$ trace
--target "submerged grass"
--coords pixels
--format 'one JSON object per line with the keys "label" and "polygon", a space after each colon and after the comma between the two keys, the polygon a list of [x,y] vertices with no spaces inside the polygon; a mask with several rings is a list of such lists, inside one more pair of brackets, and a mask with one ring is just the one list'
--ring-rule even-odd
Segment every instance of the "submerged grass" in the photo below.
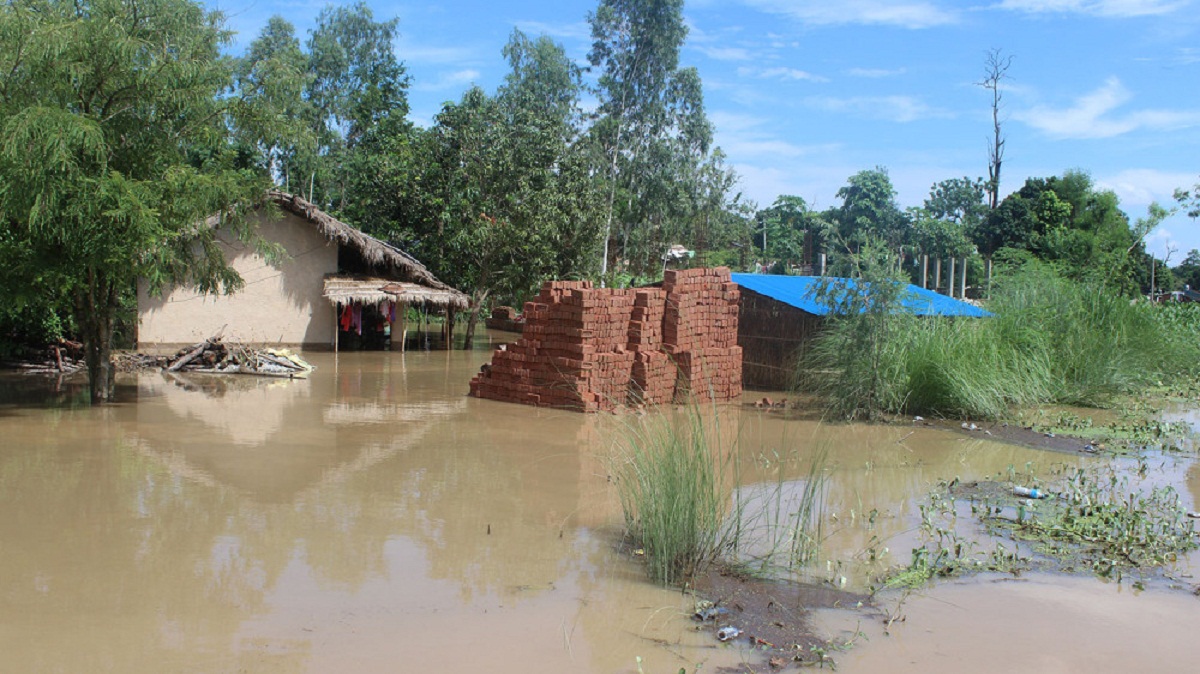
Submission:
{"label": "submerged grass", "polygon": [[[994,299],[986,306],[995,315],[987,319],[931,318],[920,319],[881,312],[861,312],[834,317],[803,362],[805,387],[823,395],[833,413],[844,418],[871,417],[886,413],[913,413],[989,419],[1004,417],[1012,407],[1054,403],[1103,407],[1121,394],[1195,376],[1200,366],[1200,307],[1164,307],[1128,300],[1097,286],[1066,280],[1047,267],[1032,263],[997,283]],[[864,396],[864,386],[871,386],[871,396]]]}
{"label": "submerged grass", "polygon": [[713,562],[747,575],[767,577],[811,562],[820,545],[826,481],[825,468],[827,452],[822,450],[812,457],[807,476],[802,482],[788,479],[787,467],[795,457],[773,457],[777,481],[745,485],[740,464],[739,432],[722,428],[720,413],[706,413],[695,405],[676,412],[645,415],[625,428],[612,470],[629,538],[643,551],[650,577],[663,584],[678,584],[706,571]]}
{"label": "submerged grass", "polygon": [[734,452],[720,450],[714,441],[719,435],[719,418],[706,419],[696,406],[686,408],[675,420],[666,415],[648,415],[627,429],[614,473],[627,531],[644,551],[651,577],[664,585],[677,583],[701,571],[729,548],[731,537],[726,522],[732,491],[731,471],[734,465]]}

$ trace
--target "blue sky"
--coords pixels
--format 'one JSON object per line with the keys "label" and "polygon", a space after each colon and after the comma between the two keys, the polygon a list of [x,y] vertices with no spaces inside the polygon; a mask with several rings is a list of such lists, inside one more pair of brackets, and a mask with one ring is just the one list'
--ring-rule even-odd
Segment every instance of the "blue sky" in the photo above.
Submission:
{"label": "blue sky", "polygon": [[[1004,88],[1004,130],[1008,137],[1001,192],[1016,191],[1027,177],[1056,175],[1073,168],[1087,170],[1099,187],[1115,190],[1130,218],[1141,217],[1152,200],[1172,206],[1171,191],[1200,182],[1200,0],[997,0],[980,2],[935,0],[693,0],[683,9],[690,31],[680,64],[697,67],[703,78],[707,111],[716,128],[716,141],[740,175],[743,194],[765,208],[780,194],[800,195],[816,209],[838,204],[835,193],[855,171],[886,166],[898,191],[901,206],[920,205],[935,181],[953,177],[986,175],[991,97],[975,83],[983,78],[985,53],[995,47],[1014,58]],[[548,2],[468,0],[417,3],[368,0],[377,18],[400,18],[397,51],[412,76],[410,99],[413,121],[426,126],[445,101],[455,100],[473,83],[493,92],[507,71],[500,52],[513,28],[554,37],[583,65],[591,42],[586,16],[597,2],[582,0]],[[272,14],[283,15],[305,36],[325,1],[205,0],[226,13],[240,49],[253,40]],[[1147,238],[1152,251],[1161,257],[1173,245],[1172,265],[1200,244],[1200,223],[1176,214]]]}

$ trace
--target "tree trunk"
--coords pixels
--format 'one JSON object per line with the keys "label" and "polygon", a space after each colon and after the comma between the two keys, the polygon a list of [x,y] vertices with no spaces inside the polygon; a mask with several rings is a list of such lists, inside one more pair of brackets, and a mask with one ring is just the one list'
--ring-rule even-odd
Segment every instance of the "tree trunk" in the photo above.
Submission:
{"label": "tree trunk", "polygon": [[473,294],[471,308],[462,345],[462,350],[471,350],[476,326],[483,305],[489,294],[488,289],[477,288]]}
{"label": "tree trunk", "polygon": [[93,270],[89,275],[89,286],[78,293],[76,299],[77,320],[85,350],[85,359],[89,375],[90,396],[92,404],[101,404],[111,401],[114,387],[113,368],[111,359],[114,317],[119,306],[117,289],[109,282],[97,276]]}

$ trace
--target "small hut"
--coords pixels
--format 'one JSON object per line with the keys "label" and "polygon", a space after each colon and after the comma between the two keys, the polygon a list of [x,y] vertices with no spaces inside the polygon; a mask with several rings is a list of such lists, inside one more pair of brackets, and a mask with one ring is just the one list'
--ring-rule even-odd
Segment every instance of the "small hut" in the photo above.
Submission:
{"label": "small hut", "polygon": [[159,347],[195,343],[221,331],[227,340],[323,348],[388,348],[394,335],[401,348],[407,331],[404,319],[409,307],[418,307],[422,316],[435,312],[446,313],[446,331],[453,330],[454,312],[468,307],[470,298],[439,280],[414,257],[327,214],[299,196],[271,190],[266,197],[282,210],[282,218],[262,212],[248,216],[256,219],[260,238],[283,249],[284,257],[278,264],[270,264],[250,245],[225,232],[218,232],[218,242],[229,263],[243,277],[245,287],[230,295],[208,295],[180,286],[165,289],[160,296],[151,295],[144,281],[138,288],[138,346]]}
{"label": "small hut", "polygon": [[[731,274],[731,280],[740,286],[741,292],[738,326],[738,343],[743,352],[743,385],[748,388],[768,390],[787,390],[793,383],[797,362],[804,354],[808,343],[816,335],[832,308],[816,299],[817,284],[822,280],[848,284],[853,289],[856,280],[826,277],[749,274]],[[991,314],[971,304],[909,284],[900,305],[904,310],[918,316],[942,316],[985,317]]]}

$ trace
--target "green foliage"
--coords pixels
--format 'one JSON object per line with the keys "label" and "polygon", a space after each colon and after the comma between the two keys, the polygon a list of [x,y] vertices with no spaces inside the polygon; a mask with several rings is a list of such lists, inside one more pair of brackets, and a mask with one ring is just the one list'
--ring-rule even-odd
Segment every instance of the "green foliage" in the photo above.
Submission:
{"label": "green foliage", "polygon": [[726,525],[726,517],[732,493],[730,470],[733,457],[718,446],[719,426],[716,420],[704,419],[697,407],[688,407],[678,422],[664,416],[644,417],[625,434],[621,455],[617,456],[614,475],[629,535],[644,552],[652,579],[664,584],[673,584],[685,580],[702,571],[731,545],[731,533]]}
{"label": "green foliage", "polygon": [[1181,189],[1176,189],[1174,193],[1174,197],[1188,216],[1194,219],[1200,218],[1200,182],[1197,182],[1195,186],[1189,190]]}
{"label": "green foliage", "polygon": [[687,35],[681,0],[603,0],[589,18],[594,42],[588,60],[598,74],[598,114],[589,132],[594,174],[602,179],[606,197],[601,274],[608,275],[610,261],[616,261],[623,271],[640,277],[652,273],[661,265],[660,256],[669,245],[687,242],[700,251],[732,238],[726,227],[728,212],[738,210],[737,197],[729,197],[736,179],[719,152],[711,152],[712,129],[705,112],[701,80],[695,68],[679,68],[679,51]]}
{"label": "green foliage", "polygon": [[1109,286],[1118,293],[1132,294],[1138,291],[1149,264],[1144,251],[1143,238],[1170,213],[1155,204],[1151,205],[1148,215],[1131,225],[1127,216],[1120,210],[1118,198],[1113,192],[1096,190],[1090,176],[1083,171],[1066,171],[1061,177],[1028,179],[1020,190],[1006,198],[970,235],[984,255],[995,255],[1005,248],[1025,250],[1033,257],[1053,265],[1064,276],[1077,280]]}
{"label": "green foliage", "polygon": [[257,114],[242,121],[237,128],[239,138],[259,165],[288,191],[298,192],[325,208],[340,211],[351,207],[355,198],[352,187],[364,158],[360,144],[381,125],[401,123],[408,111],[407,99],[408,75],[392,49],[397,35],[397,20],[377,21],[364,2],[346,6],[329,6],[322,10],[304,48],[294,34],[294,27],[282,17],[274,16],[237,65],[237,88],[243,97],[256,103]]}
{"label": "green foliage", "polygon": [[897,296],[875,311],[835,317],[819,336],[804,367],[803,386],[824,394],[834,414],[849,418],[874,416],[883,413],[921,413],[973,418],[1001,418],[1013,407],[1047,403],[1106,405],[1118,394],[1134,392],[1162,380],[1193,375],[1200,360],[1200,333],[1172,318],[1182,308],[1165,308],[1143,303],[1133,304],[1101,286],[1064,279],[1050,267],[1031,262],[1013,274],[998,280],[994,298],[988,307],[995,315],[988,319],[895,318]]}
{"label": "green foliage", "polygon": [[589,172],[589,158],[578,137],[581,74],[559,45],[544,37],[533,40],[515,30],[504,52],[512,70],[494,96],[474,87],[458,102],[446,104],[427,132],[392,122],[378,127],[365,137],[362,169],[356,170],[358,202],[349,210],[356,221],[377,235],[397,241],[420,258],[444,281],[474,293],[476,310],[492,295],[507,303],[522,303],[546,278],[566,278],[592,272],[598,240],[598,187]]}
{"label": "green foliage", "polygon": [[0,254],[7,261],[0,273],[0,288],[15,295],[43,293],[69,302],[85,345],[94,401],[107,400],[111,383],[109,352],[122,299],[141,277],[156,285],[173,279],[192,283],[205,290],[231,289],[241,282],[215,249],[215,228],[196,226],[214,213],[241,234],[239,214],[259,200],[266,183],[243,167],[227,136],[230,125],[248,111],[246,102],[226,95],[232,80],[232,62],[219,52],[228,39],[221,16],[187,0],[96,0],[81,2],[46,1],[0,5],[0,65],[7,74],[0,92]]}
{"label": "green foliage", "polygon": [[871,239],[881,240],[893,248],[906,241],[909,234],[910,223],[895,201],[896,193],[886,169],[881,166],[873,170],[860,171],[849,178],[846,185],[839,189],[836,196],[844,201],[836,216],[836,223],[840,237],[846,244],[862,244]]}
{"label": "green foliage", "polygon": [[800,196],[780,195],[770,208],[759,210],[755,215],[753,242],[755,257],[780,263],[784,269],[794,265],[813,264],[815,252],[824,248],[824,238],[829,226],[816,213],[809,210],[806,202]]}
{"label": "green foliage", "polygon": [[903,345],[914,318],[897,309],[906,291],[906,281],[902,280],[895,258],[882,242],[867,238],[860,251],[849,256],[857,273],[853,279],[826,277],[817,287],[816,300],[832,308],[826,327],[800,364],[799,381],[801,387],[822,394],[829,403],[831,413],[846,419],[873,418],[884,412],[904,405],[904,391],[896,386],[901,373],[896,369],[901,363],[893,351],[899,345]]}

